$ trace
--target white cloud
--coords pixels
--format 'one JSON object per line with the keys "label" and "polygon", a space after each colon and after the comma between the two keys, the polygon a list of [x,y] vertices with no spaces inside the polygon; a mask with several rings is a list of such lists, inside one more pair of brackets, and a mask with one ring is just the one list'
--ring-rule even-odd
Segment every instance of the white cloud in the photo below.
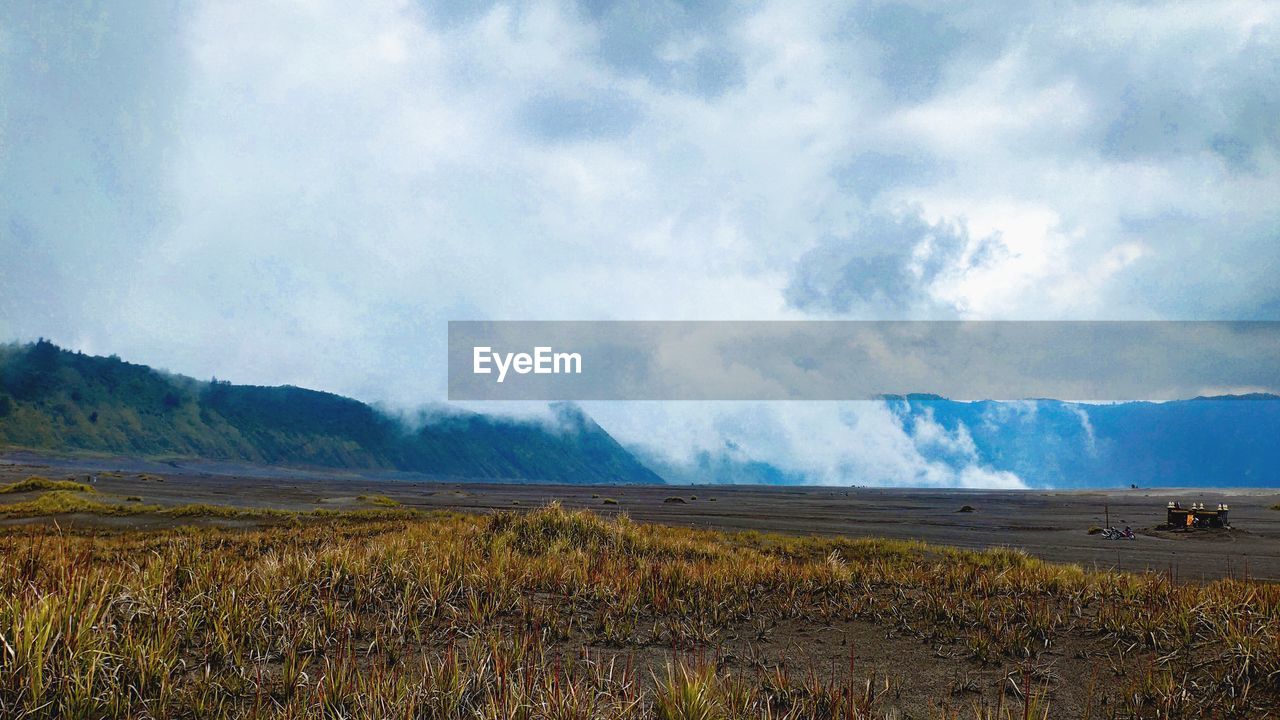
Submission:
{"label": "white cloud", "polygon": [[[26,33],[5,33],[0,55],[0,149],[15,150],[0,171],[0,334],[28,338],[40,335],[201,376],[313,386],[406,408],[443,398],[443,323],[448,319],[770,319],[804,317],[1128,318],[1273,316],[1280,310],[1277,175],[1280,170],[1280,12],[1273,3],[1032,5],[1017,3],[948,8],[777,2],[719,10],[700,6],[634,16],[621,6],[597,12],[553,2],[481,4],[456,14],[432,3],[377,0],[360,4],[219,2],[91,19],[35,6],[9,9],[2,27],[61,27],[60,35],[25,44]],[[1009,484],[1014,480],[977,465],[922,459],[920,447],[943,437],[911,436],[881,412],[787,409],[768,412],[769,432],[741,434],[749,451],[823,477],[928,484]],[[810,258],[863,258],[878,218],[922,218],[846,278],[851,287],[873,287],[847,303],[798,303],[786,294]],[[663,431],[625,418],[647,416],[644,408],[600,408],[622,437],[639,442]],[[701,446],[716,447],[727,427],[707,408]]]}
{"label": "white cloud", "polygon": [[882,402],[843,403],[644,403],[625,406],[608,403],[588,403],[585,408],[607,428],[643,447],[665,455],[677,469],[694,465],[701,455],[765,463],[816,484],[837,485],[1002,488],[1022,488],[1027,486],[1016,474],[984,465],[968,432],[963,426],[949,431],[930,418],[913,420],[909,429],[901,417]]}

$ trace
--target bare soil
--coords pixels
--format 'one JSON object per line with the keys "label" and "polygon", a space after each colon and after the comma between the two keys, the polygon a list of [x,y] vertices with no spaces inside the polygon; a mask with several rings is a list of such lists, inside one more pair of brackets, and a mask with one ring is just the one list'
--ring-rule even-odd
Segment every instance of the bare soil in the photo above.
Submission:
{"label": "bare soil", "polygon": [[[108,496],[140,497],[145,504],[172,505],[199,503],[288,510],[371,508],[359,496],[384,495],[412,508],[485,512],[536,507],[556,500],[569,508],[588,508],[604,515],[624,513],[639,521],[722,529],[912,539],[964,548],[1015,547],[1047,560],[1080,564],[1086,567],[1167,572],[1185,581],[1234,576],[1280,582],[1280,512],[1270,508],[1280,502],[1280,489],[1139,489],[1072,491],[996,491],[819,487],[705,486],[591,486],[470,482],[458,479],[427,479],[396,473],[358,473],[184,461],[161,462],[116,458],[59,458],[12,452],[0,457],[0,484],[34,475],[90,481]],[[1159,529],[1169,500],[1231,505],[1232,531],[1171,532]],[[244,520],[141,517],[59,516],[57,523],[118,527],[159,527],[169,524],[245,524]],[[1131,526],[1139,536],[1134,540],[1109,540],[1088,531],[1107,522],[1117,527]],[[0,524],[50,521],[48,519],[0,520]],[[10,494],[3,502],[24,499]],[[666,502],[676,496],[686,502]]]}

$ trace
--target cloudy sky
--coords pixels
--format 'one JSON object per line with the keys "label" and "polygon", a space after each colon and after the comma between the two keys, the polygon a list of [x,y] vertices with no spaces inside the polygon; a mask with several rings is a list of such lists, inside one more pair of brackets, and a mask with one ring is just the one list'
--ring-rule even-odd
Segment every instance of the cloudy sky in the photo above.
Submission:
{"label": "cloudy sky", "polygon": [[[322,388],[403,410],[443,399],[445,322],[450,319],[1277,319],[1280,313],[1280,5],[1268,2],[1058,4],[1018,1],[940,12],[938,3],[621,3],[317,2],[0,3],[0,341],[49,337],[64,345],[205,377]],[[686,407],[644,404],[588,408],[614,433],[680,454],[725,443],[828,480],[859,472],[875,483],[1006,484],[1018,481],[988,467],[931,465],[915,448],[934,439],[909,435],[881,405]]]}

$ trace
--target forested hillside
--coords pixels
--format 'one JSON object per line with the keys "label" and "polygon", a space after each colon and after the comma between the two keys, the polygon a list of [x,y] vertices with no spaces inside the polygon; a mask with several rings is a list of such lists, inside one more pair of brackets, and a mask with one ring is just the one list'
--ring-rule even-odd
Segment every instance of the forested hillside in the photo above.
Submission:
{"label": "forested hillside", "polygon": [[293,387],[241,386],[222,381],[205,382],[122,361],[67,351],[43,340],[33,344],[0,346],[0,445],[53,451],[82,450],[126,455],[194,457],[288,465],[396,469],[444,476],[565,482],[656,483],[662,481],[588,417],[574,407],[560,407],[554,423],[516,421],[469,413],[450,413],[413,429],[361,402],[333,394]]}

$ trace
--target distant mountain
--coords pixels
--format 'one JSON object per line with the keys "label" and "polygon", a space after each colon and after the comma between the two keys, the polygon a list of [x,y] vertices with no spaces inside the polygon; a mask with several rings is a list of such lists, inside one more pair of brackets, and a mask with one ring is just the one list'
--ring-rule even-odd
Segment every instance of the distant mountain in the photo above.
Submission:
{"label": "distant mountain", "polygon": [[[1091,488],[1140,486],[1189,487],[1280,487],[1280,397],[1260,394],[1198,398],[1178,401],[1089,404],[1049,400],[960,402],[925,393],[882,398],[922,458],[960,471],[973,465],[987,470],[1012,472],[1030,487]],[[649,448],[636,448],[638,456],[672,483],[802,485],[832,481],[748,455],[735,444],[727,441],[723,447],[677,461]],[[866,484],[869,479],[852,474],[839,480],[848,485]]]}
{"label": "distant mountain", "polygon": [[930,396],[911,396],[886,399],[910,433],[918,423],[936,422],[952,434],[961,429],[971,437],[978,461],[994,469],[1012,471],[1031,485],[1059,487],[1189,486],[1223,487],[1238,486],[1280,486],[1280,397],[1269,395],[1243,395],[1199,398],[1166,402],[1134,402],[1110,404],[1067,403],[1055,400],[958,402]]}
{"label": "distant mountain", "polygon": [[0,445],[52,451],[78,450],[130,455],[191,457],[272,464],[411,471],[439,476],[576,483],[659,483],[664,482],[575,406],[557,406],[552,421],[518,421],[455,411],[427,418],[411,427],[359,401],[328,393],[293,387],[242,386],[220,381],[203,382],[120,360],[68,352],[44,340],[28,345],[0,345]]}
{"label": "distant mountain", "polygon": [[[550,421],[518,421],[452,410],[407,424],[354,399],[295,387],[260,387],[201,381],[110,358],[73,353],[43,341],[25,345],[0,345],[0,445],[50,451],[80,450],[132,456],[200,458],[280,465],[408,471],[443,477],[582,483],[662,483],[664,476],[675,482],[803,484],[807,477],[731,450],[702,454],[689,463],[674,463],[657,453],[634,455],[573,405],[557,406]],[[948,446],[919,448],[930,460],[959,464],[975,462],[988,468],[1013,472],[1030,485],[1043,487],[1206,486],[1280,486],[1280,397],[1260,395],[1214,397],[1159,403],[1080,404],[1052,400],[959,402],[931,395],[886,396],[885,401],[911,436],[928,436],[929,422],[973,442],[963,458],[947,457]]]}
{"label": "distant mountain", "polygon": [[767,462],[748,458],[734,448],[723,448],[716,452],[702,450],[687,460],[679,461],[664,455],[659,449],[642,448],[632,448],[639,458],[673,484],[752,485],[798,485],[813,484],[814,480],[799,472],[789,471]]}

